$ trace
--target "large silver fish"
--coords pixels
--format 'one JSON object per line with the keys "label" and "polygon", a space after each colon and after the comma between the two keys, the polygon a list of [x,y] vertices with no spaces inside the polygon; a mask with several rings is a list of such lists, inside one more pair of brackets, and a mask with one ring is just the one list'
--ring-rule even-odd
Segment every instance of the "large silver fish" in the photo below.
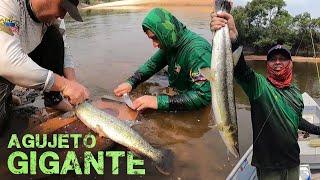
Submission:
{"label": "large silver fish", "polygon": [[[234,63],[238,61],[242,51],[242,47],[236,50],[234,54],[232,52],[228,25],[213,33],[212,51],[211,68],[205,68],[200,70],[201,74],[202,74],[209,80],[211,85],[212,99],[212,108],[215,120],[221,136],[229,152],[231,152],[235,157],[239,157],[238,133],[236,112],[234,95],[233,74]],[[227,0],[216,0],[216,11],[225,11],[231,6]]]}
{"label": "large silver fish", "polygon": [[160,150],[153,147],[146,141],[124,121],[118,119],[98,109],[89,103],[88,102],[84,102],[77,107],[75,111],[77,116],[85,125],[98,134],[103,137],[107,137],[120,144],[141,155],[148,157],[156,163],[156,167],[162,174],[169,175],[172,170],[173,155],[172,151],[168,150]]}

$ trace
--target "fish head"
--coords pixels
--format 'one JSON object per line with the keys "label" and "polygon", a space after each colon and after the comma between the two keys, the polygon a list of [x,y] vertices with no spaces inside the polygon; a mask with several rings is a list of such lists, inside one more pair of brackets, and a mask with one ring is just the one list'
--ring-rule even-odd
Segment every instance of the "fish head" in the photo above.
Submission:
{"label": "fish head", "polygon": [[230,13],[231,9],[233,3],[232,0],[215,0],[215,8],[217,12],[222,11],[222,12],[226,12]]}
{"label": "fish head", "polygon": [[74,111],[78,118],[80,118],[84,115],[87,114],[88,109],[92,108],[93,107],[90,103],[90,101],[86,101],[76,106]]}

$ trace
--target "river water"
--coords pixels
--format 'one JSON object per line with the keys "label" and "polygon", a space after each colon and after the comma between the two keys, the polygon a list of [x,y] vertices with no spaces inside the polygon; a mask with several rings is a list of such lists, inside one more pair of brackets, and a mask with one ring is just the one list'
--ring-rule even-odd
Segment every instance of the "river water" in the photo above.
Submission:
{"label": "river water", "polygon": [[[84,23],[78,23],[67,19],[67,32],[70,46],[77,65],[77,74],[80,81],[85,84],[96,97],[106,94],[111,94],[114,88],[128,77],[157,50],[152,47],[151,42],[143,32],[141,26],[141,22],[151,7],[143,7],[145,8],[130,10],[126,9],[118,10],[93,11],[84,13]],[[209,107],[199,111],[172,113],[164,113],[148,111],[140,114],[139,118],[143,123],[136,128],[146,139],[154,145],[163,148],[169,148],[175,152],[175,173],[171,176],[165,177],[158,174],[149,162],[146,162],[146,176],[121,176],[121,179],[224,179],[238,160],[228,154],[217,130],[213,125]],[[209,21],[210,7],[166,7],[190,29],[206,38],[210,41],[212,35],[209,29]],[[239,132],[239,139],[241,155],[245,152],[252,142],[252,137],[250,117],[250,107],[246,96],[237,85],[235,89],[237,108]],[[315,64],[307,63],[294,63],[295,80],[302,92],[307,92],[320,103],[320,97],[319,84],[317,80]],[[167,84],[165,78],[158,76],[136,89],[133,94],[137,96],[150,93]],[[264,74],[265,68],[265,62],[259,61],[252,61],[247,63],[257,71]]]}

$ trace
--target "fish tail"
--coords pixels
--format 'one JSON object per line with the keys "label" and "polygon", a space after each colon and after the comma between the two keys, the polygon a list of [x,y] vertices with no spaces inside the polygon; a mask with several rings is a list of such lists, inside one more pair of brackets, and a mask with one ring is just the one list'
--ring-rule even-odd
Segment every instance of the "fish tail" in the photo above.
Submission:
{"label": "fish tail", "polygon": [[174,153],[171,150],[167,149],[163,149],[165,150],[161,150],[161,155],[162,153],[160,160],[159,159],[156,163],[156,169],[161,173],[165,175],[169,175],[172,174],[173,170]]}
{"label": "fish tail", "polygon": [[231,151],[229,152],[234,155],[235,158],[239,158],[240,156],[239,148],[238,145],[235,145]]}

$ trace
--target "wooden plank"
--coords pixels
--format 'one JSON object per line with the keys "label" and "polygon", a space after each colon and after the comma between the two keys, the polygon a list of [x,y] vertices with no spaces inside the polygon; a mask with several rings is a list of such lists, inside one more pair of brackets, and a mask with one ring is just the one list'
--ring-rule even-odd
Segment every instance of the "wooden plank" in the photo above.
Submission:
{"label": "wooden plank", "polygon": [[76,117],[66,118],[57,117],[44,121],[46,122],[39,124],[41,125],[35,126],[36,127],[30,129],[29,132],[33,134],[38,133],[45,134],[49,134],[53,132],[70,124],[76,120],[78,119]]}
{"label": "wooden plank", "polygon": [[309,144],[310,147],[320,147],[320,139],[319,138],[317,139],[311,139],[308,144]]}

